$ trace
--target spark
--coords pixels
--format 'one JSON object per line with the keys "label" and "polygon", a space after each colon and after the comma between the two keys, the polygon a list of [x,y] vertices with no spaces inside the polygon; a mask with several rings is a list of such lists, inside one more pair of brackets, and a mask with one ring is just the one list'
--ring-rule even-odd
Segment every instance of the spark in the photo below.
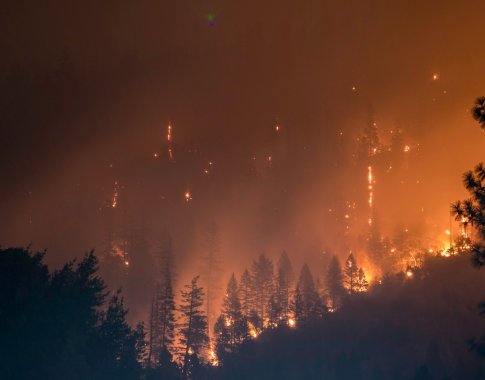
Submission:
{"label": "spark", "polygon": [[130,264],[128,260],[125,260],[124,263],[124,264],[127,268]]}
{"label": "spark", "polygon": [[439,75],[438,73],[434,73],[432,76],[433,81],[437,81],[439,79]]}
{"label": "spark", "polygon": [[406,145],[403,150],[405,151],[403,152],[409,152],[411,148],[410,147],[409,145]]}
{"label": "spark", "polygon": [[279,125],[276,125],[275,127],[275,131],[278,132],[279,132],[280,128]]}
{"label": "spark", "polygon": [[357,89],[355,85],[353,86],[352,87],[352,91],[355,92],[356,92]]}
{"label": "spark", "polygon": [[159,157],[158,153],[155,153],[151,156],[155,159],[157,159]]}
{"label": "spark", "polygon": [[172,129],[173,129],[170,123],[169,124],[167,128],[167,138],[168,152],[168,156],[170,161],[174,161],[173,148],[173,134]]}
{"label": "spark", "polygon": [[412,278],[414,275],[413,270],[412,272],[409,268],[406,272],[406,277],[408,278]]}
{"label": "spark", "polygon": [[296,327],[296,322],[294,318],[289,318],[288,321],[288,326],[292,328]]}

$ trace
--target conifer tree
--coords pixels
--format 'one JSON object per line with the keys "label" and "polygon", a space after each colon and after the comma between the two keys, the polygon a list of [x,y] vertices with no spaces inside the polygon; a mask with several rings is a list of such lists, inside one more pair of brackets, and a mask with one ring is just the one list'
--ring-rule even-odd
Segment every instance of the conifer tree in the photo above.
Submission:
{"label": "conifer tree", "polygon": [[202,276],[203,283],[206,290],[206,311],[208,326],[208,332],[210,337],[210,328],[215,312],[214,305],[221,290],[220,280],[222,271],[221,266],[222,262],[220,252],[220,245],[218,229],[216,223],[211,223],[207,228],[204,234],[203,248],[204,252],[202,259],[203,263]]}
{"label": "conifer tree", "polygon": [[369,284],[366,278],[365,271],[362,269],[364,268],[359,268],[357,278],[357,291],[360,292],[366,292],[368,289]]}
{"label": "conifer tree", "polygon": [[253,288],[252,281],[249,271],[245,269],[241,277],[240,281],[239,292],[241,304],[241,310],[243,315],[247,318],[251,315],[251,311],[254,309],[254,298],[252,292]]}
{"label": "conifer tree", "polygon": [[293,305],[293,309],[296,320],[300,323],[316,318],[321,315],[322,307],[320,298],[316,290],[312,274],[307,264],[304,264],[301,270],[297,286],[295,292],[295,297]]}
{"label": "conifer tree", "polygon": [[151,305],[149,349],[148,358],[149,363],[158,360],[163,350],[171,350],[174,342],[175,318],[175,306],[173,288],[173,282],[174,272],[173,268],[174,262],[173,258],[171,238],[169,236],[158,258],[160,273],[160,279],[156,286],[155,295]]}
{"label": "conifer tree", "polygon": [[347,259],[345,263],[344,270],[344,283],[347,290],[350,295],[354,294],[357,290],[358,286],[358,276],[359,270],[355,259],[351,253]]}
{"label": "conifer tree", "polygon": [[252,292],[254,296],[254,301],[256,309],[256,313],[259,319],[258,329],[262,329],[265,325],[268,318],[268,310],[269,300],[273,291],[273,265],[271,261],[263,255],[260,255],[257,261],[254,261],[252,267]]}
{"label": "conifer tree", "polygon": [[222,313],[225,319],[225,324],[229,329],[229,344],[233,347],[237,344],[241,343],[247,336],[247,323],[242,313],[237,284],[234,274],[232,274],[228,284],[223,302]]}
{"label": "conifer tree", "polygon": [[341,268],[339,260],[337,256],[333,255],[329,265],[328,272],[326,278],[326,286],[328,295],[331,305],[331,309],[333,310],[337,309],[341,305],[343,298],[345,294],[345,289],[343,285],[343,277]]}
{"label": "conifer tree", "polygon": [[219,360],[223,361],[226,352],[235,352],[237,346],[243,342],[248,336],[248,329],[247,320],[242,313],[238,287],[234,274],[232,274],[227,286],[223,302],[222,311],[214,327],[215,340],[216,344],[216,350]]}
{"label": "conifer tree", "polygon": [[182,321],[179,327],[179,339],[182,357],[183,366],[182,371],[184,376],[190,377],[189,367],[194,361],[194,355],[196,359],[201,351],[208,346],[209,340],[207,329],[207,319],[202,309],[204,292],[202,288],[198,286],[199,275],[192,279],[191,284],[185,285],[185,290],[181,290],[182,303],[180,307],[180,312],[182,316]]}
{"label": "conifer tree", "polygon": [[290,312],[290,304],[292,292],[294,281],[294,274],[291,263],[286,252],[283,252],[279,259],[278,266],[278,271],[276,277],[276,284],[275,300],[274,300],[277,304],[277,308],[279,311],[278,319],[285,323],[288,319]]}

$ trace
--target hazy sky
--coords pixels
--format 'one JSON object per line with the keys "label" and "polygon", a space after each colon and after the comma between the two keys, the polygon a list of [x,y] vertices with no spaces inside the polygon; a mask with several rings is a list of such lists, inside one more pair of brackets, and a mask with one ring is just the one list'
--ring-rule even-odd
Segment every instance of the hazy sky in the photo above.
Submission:
{"label": "hazy sky", "polygon": [[[0,20],[0,49],[4,52],[0,69],[3,77],[0,133],[2,137],[0,207],[2,217],[0,245],[32,245],[37,249],[49,249],[51,262],[58,263],[101,244],[106,224],[113,223],[121,230],[129,224],[145,230],[152,250],[162,228],[174,235],[174,248],[181,261],[197,266],[203,227],[214,220],[220,227],[223,254],[230,270],[240,270],[261,252],[276,257],[284,248],[299,261],[312,260],[325,249],[346,255],[339,239],[344,211],[337,218],[328,211],[355,201],[352,236],[362,235],[367,217],[366,171],[359,171],[355,156],[357,139],[372,115],[386,144],[390,139],[390,131],[400,128],[410,151],[395,179],[385,177],[386,168],[376,169],[375,206],[383,232],[388,235],[398,226],[414,227],[438,238],[448,226],[449,203],[466,195],[461,186],[461,174],[483,159],[485,137],[468,111],[477,95],[485,95],[483,34],[484,1],[187,1],[10,1],[3,5]],[[73,76],[65,82],[70,85],[55,91],[31,90],[28,84],[12,96],[9,79],[17,74],[29,82],[41,83],[67,62]],[[169,121],[173,126],[175,163],[167,160],[166,130]],[[119,187],[119,208],[109,210],[116,181]],[[190,190],[193,200],[185,202],[184,193]]]}

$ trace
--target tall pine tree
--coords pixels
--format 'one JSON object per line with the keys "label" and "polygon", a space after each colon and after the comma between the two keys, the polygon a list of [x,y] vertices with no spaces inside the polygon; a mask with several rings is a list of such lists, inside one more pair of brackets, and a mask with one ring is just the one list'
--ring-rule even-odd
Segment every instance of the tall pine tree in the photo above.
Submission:
{"label": "tall pine tree", "polygon": [[358,288],[358,276],[359,270],[357,266],[357,263],[353,255],[354,254],[350,254],[345,262],[344,271],[344,283],[347,290],[350,295],[354,294]]}
{"label": "tall pine tree", "polygon": [[322,314],[322,306],[320,298],[315,286],[312,274],[307,264],[304,264],[301,270],[297,286],[295,292],[295,298],[293,304],[293,309],[296,320],[300,323],[308,321],[316,318]]}
{"label": "tall pine tree", "polygon": [[327,292],[330,302],[330,306],[331,310],[335,310],[340,307],[344,297],[345,293],[345,289],[343,283],[343,277],[341,268],[339,260],[337,256],[333,255],[329,265],[327,274],[326,279],[326,284]]}
{"label": "tall pine tree", "polygon": [[190,377],[191,362],[197,359],[202,349],[208,347],[209,339],[207,329],[207,319],[202,309],[204,292],[202,288],[198,286],[199,275],[192,279],[191,284],[185,285],[185,290],[181,290],[181,303],[180,310],[182,322],[179,326],[179,337],[182,359],[182,371],[185,377]]}
{"label": "tall pine tree", "polygon": [[260,255],[257,261],[254,261],[252,267],[252,287],[257,315],[259,319],[258,328],[261,329],[267,324],[268,318],[268,310],[269,300],[273,292],[273,265],[271,261],[263,255]]}

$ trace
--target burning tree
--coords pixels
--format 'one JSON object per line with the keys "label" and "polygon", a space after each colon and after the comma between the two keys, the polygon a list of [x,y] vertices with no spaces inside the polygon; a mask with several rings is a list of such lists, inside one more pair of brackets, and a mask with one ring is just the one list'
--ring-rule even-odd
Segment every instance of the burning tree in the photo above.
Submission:
{"label": "burning tree", "polygon": [[356,261],[353,255],[350,254],[347,259],[345,263],[344,270],[344,283],[350,295],[354,294],[357,290],[358,286],[358,277],[359,269]]}
{"label": "burning tree", "polygon": [[223,358],[225,352],[234,352],[237,346],[243,342],[248,336],[248,330],[247,321],[242,312],[241,303],[239,297],[239,292],[235,276],[232,274],[226,289],[226,293],[223,302],[222,312],[216,323],[214,328],[217,354],[220,360]]}
{"label": "burning tree", "polygon": [[368,289],[369,284],[366,277],[365,272],[363,268],[359,268],[357,278],[357,291],[360,292],[366,292]]}

